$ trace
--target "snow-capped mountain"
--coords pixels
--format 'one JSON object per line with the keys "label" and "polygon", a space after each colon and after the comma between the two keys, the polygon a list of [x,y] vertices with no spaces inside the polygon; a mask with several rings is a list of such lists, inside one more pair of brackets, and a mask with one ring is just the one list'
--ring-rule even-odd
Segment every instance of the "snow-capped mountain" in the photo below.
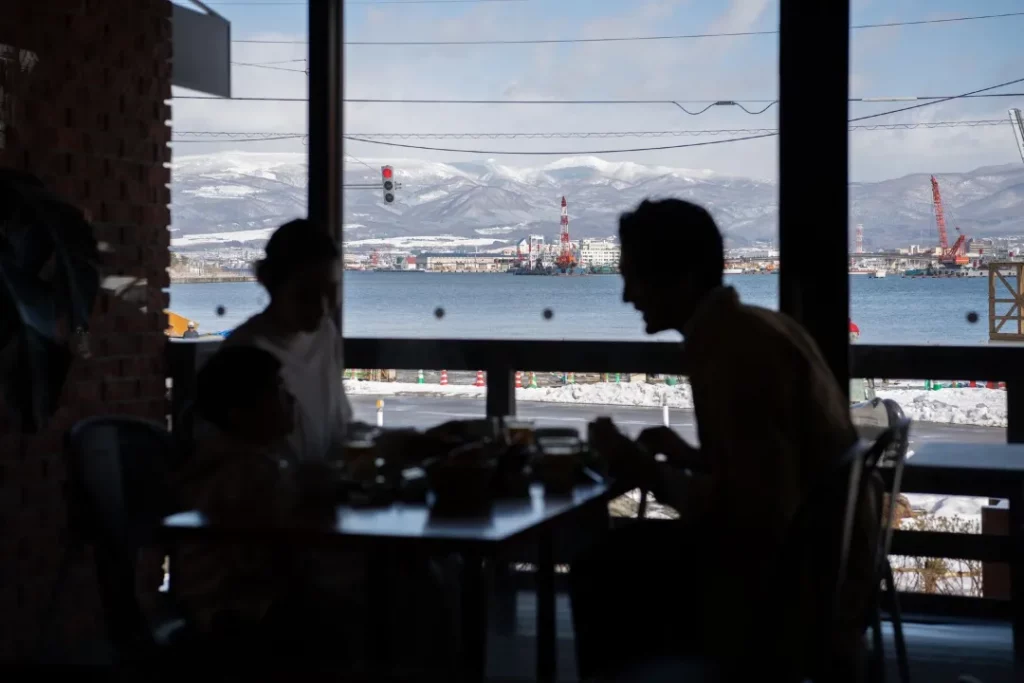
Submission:
{"label": "snow-capped mountain", "polygon": [[[774,182],[720,175],[711,171],[652,166],[583,156],[569,157],[534,167],[510,167],[488,160],[448,163],[393,159],[346,165],[345,183],[379,183],[379,165],[392,164],[402,185],[393,204],[385,204],[378,189],[354,189],[345,191],[345,235],[354,241],[451,235],[480,246],[491,240],[511,241],[532,233],[554,238],[558,231],[561,196],[568,197],[572,237],[608,236],[616,232],[618,215],[648,197],[682,197],[702,204],[712,212],[733,247],[776,237],[777,189]],[[179,157],[174,162],[172,192],[173,237],[178,245],[207,241],[201,235],[232,233],[240,241],[260,241],[279,223],[305,213],[306,159],[304,154],[224,152],[208,155]],[[939,176],[949,222],[973,237],[1024,233],[1024,166],[1010,165]],[[934,242],[934,221],[928,175],[918,174],[881,182],[850,185],[850,220],[864,225],[865,244],[875,248],[913,242]]]}

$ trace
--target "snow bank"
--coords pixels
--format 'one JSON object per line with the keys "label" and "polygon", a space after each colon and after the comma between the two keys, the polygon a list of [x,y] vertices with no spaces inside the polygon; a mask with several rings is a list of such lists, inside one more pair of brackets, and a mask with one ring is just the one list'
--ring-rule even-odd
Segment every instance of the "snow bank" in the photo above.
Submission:
{"label": "snow bank", "polygon": [[[915,421],[1005,428],[1007,424],[1006,391],[980,388],[946,388],[936,391],[899,387],[877,391],[878,397],[893,399],[901,406],[908,417]],[[673,387],[662,384],[632,383],[607,383],[579,384],[516,390],[516,400],[553,403],[651,407],[660,407],[664,398],[672,409],[693,409],[692,393],[688,383],[683,382]],[[410,394],[481,398],[485,397],[486,389],[469,385],[449,385],[356,381],[345,381],[346,391],[351,394],[388,395]]]}
{"label": "snow bank", "polygon": [[980,523],[981,513],[982,508],[988,504],[988,498],[953,497],[941,495],[927,494],[914,494],[908,493],[903,495],[908,499],[912,508],[925,514],[948,518],[955,517]]}
{"label": "snow bank", "polygon": [[978,388],[944,388],[936,391],[929,391],[921,389],[898,389],[880,390],[876,392],[879,397],[893,399],[901,406],[907,416],[916,421],[1006,428],[1007,421],[1006,392],[1002,390]]}
{"label": "snow bank", "polygon": [[693,409],[692,391],[686,382],[672,387],[661,384],[633,383],[596,383],[594,384],[579,384],[531,389],[516,390],[516,400],[543,402],[652,407],[661,406],[663,399],[667,399],[668,406],[677,409]]}
{"label": "snow bank", "polygon": [[379,396],[412,395],[448,396],[462,398],[484,398],[486,394],[486,388],[469,385],[448,385],[389,382],[354,380],[344,380],[345,392],[350,395],[372,395]]}

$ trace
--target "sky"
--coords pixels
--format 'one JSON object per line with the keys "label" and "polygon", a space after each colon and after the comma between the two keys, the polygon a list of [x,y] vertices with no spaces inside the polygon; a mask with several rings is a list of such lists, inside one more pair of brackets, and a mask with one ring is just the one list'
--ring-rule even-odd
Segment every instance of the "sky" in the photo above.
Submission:
{"label": "sky", "polygon": [[[344,86],[347,98],[734,100],[755,111],[777,97],[777,34],[736,37],[580,44],[448,46],[346,46]],[[775,30],[778,22],[778,0],[548,0],[415,3],[352,1],[345,4],[346,41],[497,40],[610,37]],[[850,97],[898,97],[960,94],[1024,76],[1023,16],[967,22],[852,30]],[[345,133],[504,133],[597,132],[775,128],[777,107],[753,116],[735,107],[714,107],[695,117],[670,104],[614,105],[477,105],[373,103],[345,105]],[[1024,106],[1024,96],[951,101],[875,120],[881,124],[1003,119],[1006,126],[851,131],[850,180],[870,182],[916,173],[963,172],[990,165],[1021,163],[1006,110]],[[408,158],[444,161],[491,159],[513,166],[541,165],[554,158],[515,156],[490,152],[539,150],[584,154],[592,151],[680,144],[727,137],[708,137],[549,139],[402,139],[393,142],[474,150],[487,153],[426,152],[349,141],[345,151],[370,165]],[[305,133],[307,112],[304,102],[199,101],[176,98],[171,105],[175,132],[215,131]],[[306,44],[232,44],[234,97],[305,97]],[[775,180],[778,160],[775,137],[696,148],[598,155],[605,158]],[[207,3],[231,21],[233,40],[305,41],[306,4],[295,0],[226,0]],[[899,22],[1022,11],[1021,0],[853,0],[852,24]],[[304,141],[298,140],[175,143],[175,155],[234,149],[257,151],[305,151]],[[851,118],[908,105],[904,103],[850,103]],[[1024,93],[1024,82],[1000,91]],[[175,96],[197,94],[175,88]],[[684,104],[691,112],[705,105]]]}

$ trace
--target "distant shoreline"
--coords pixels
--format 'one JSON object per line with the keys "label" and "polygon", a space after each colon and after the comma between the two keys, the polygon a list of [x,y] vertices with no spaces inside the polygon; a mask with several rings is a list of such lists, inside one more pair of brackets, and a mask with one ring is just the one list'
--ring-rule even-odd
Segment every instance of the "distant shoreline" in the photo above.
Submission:
{"label": "distant shoreline", "polygon": [[181,284],[199,284],[218,283],[241,282],[256,282],[255,276],[249,275],[220,275],[217,276],[176,277],[170,276],[170,284],[174,285]]}

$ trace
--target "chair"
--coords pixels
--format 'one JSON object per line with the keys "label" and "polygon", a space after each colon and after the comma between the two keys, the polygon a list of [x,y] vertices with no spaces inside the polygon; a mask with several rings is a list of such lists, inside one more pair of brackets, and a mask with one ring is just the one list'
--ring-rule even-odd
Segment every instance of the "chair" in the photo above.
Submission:
{"label": "chair", "polygon": [[157,423],[126,416],[100,416],[79,421],[66,435],[65,448],[68,470],[67,495],[71,541],[66,549],[45,624],[52,624],[58,597],[63,588],[71,566],[87,544],[92,547],[97,579],[108,637],[120,664],[148,658],[162,649],[188,642],[190,634],[185,617],[169,604],[168,613],[151,623],[143,613],[135,593],[138,551],[152,542],[159,520],[177,509],[168,485],[173,446],[169,433]]}
{"label": "chair", "polygon": [[[778,580],[770,583],[776,586],[791,584],[795,567],[806,566],[801,560],[810,561],[817,570],[813,576],[800,578],[811,583],[811,594],[823,597],[812,603],[818,611],[811,623],[789,622],[803,629],[805,640],[814,644],[808,649],[821,657],[804,670],[786,672],[789,680],[830,680],[835,668],[832,645],[826,638],[833,630],[821,626],[835,623],[848,573],[857,513],[879,466],[894,444],[906,443],[906,421],[883,431],[873,443],[857,440],[822,477],[819,484],[811,489],[794,516],[779,553]],[[761,626],[763,633],[776,633],[781,620],[801,619],[803,615],[792,611],[792,595],[780,590],[769,595],[758,613],[766,620]],[[685,679],[698,680],[708,674],[685,658],[662,659],[656,667],[663,670],[669,669]],[[881,572],[889,565],[881,562],[892,533],[883,533],[870,560],[876,571]],[[613,680],[633,680],[639,672],[631,669]],[[876,599],[869,616],[875,624],[879,606]],[[648,679],[653,675],[648,664],[643,676]],[[897,649],[902,649],[902,632],[900,628]],[[881,647],[875,647],[875,657],[882,657]],[[896,501],[892,500],[889,513],[894,514]],[[774,664],[766,660],[764,671]],[[901,458],[894,464],[900,468]],[[658,523],[651,520],[642,523]]]}
{"label": "chair", "polygon": [[880,453],[874,467],[892,469],[891,484],[886,492],[888,496],[888,506],[881,512],[883,525],[874,559],[878,578],[878,585],[885,584],[886,593],[879,591],[870,616],[870,623],[873,635],[874,679],[880,681],[884,680],[884,648],[881,625],[881,615],[883,608],[889,613],[893,628],[893,636],[900,683],[909,683],[910,679],[908,659],[902,626],[902,617],[893,572],[889,558],[903,470],[909,445],[909,432],[911,421],[901,415],[892,427],[893,439],[888,449]]}

